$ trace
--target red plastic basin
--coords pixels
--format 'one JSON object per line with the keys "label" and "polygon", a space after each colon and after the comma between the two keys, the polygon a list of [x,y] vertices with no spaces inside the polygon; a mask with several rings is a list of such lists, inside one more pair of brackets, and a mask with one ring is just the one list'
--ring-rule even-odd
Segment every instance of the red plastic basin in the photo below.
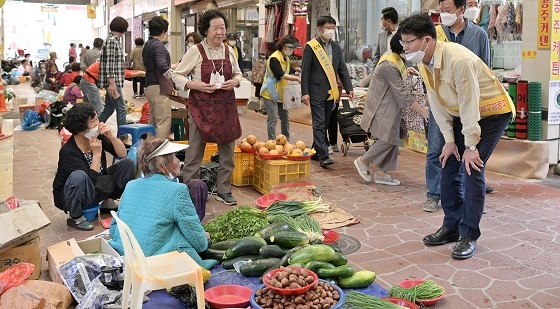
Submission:
{"label": "red plastic basin", "polygon": [[420,307],[414,303],[404,299],[389,297],[385,297],[387,298],[383,298],[383,299],[388,301],[399,306],[411,309],[420,309]]}
{"label": "red plastic basin", "polygon": [[204,296],[206,300],[212,308],[230,308],[234,307],[239,308],[248,306],[252,292],[252,289],[243,286],[235,285],[222,285],[220,286],[216,286],[209,289],[204,292]]}
{"label": "red plastic basin", "polygon": [[[415,279],[413,280],[407,279],[403,281],[401,281],[398,285],[402,288],[410,288],[425,282],[425,280],[419,280]],[[421,299],[417,299],[416,302],[421,304],[425,306],[430,306],[436,303],[440,300],[445,296],[445,293],[439,297],[431,299],[425,299],[427,300]]]}
{"label": "red plastic basin", "polygon": [[[304,294],[317,284],[318,280],[317,274],[310,270],[306,269],[308,275],[313,277],[313,282],[303,287],[295,289],[283,288],[279,288],[272,286],[268,283],[270,279],[274,278],[276,273],[284,271],[284,269],[275,269],[270,271],[263,276],[263,283],[269,288],[275,292],[281,295],[287,296]],[[291,269],[295,269],[300,271],[304,268],[296,267],[290,267]]]}
{"label": "red plastic basin", "polygon": [[256,200],[256,204],[260,207],[258,208],[264,209],[268,208],[274,201],[279,200],[285,200],[289,197],[285,194],[281,193],[271,193],[262,196]]}
{"label": "red plastic basin", "polygon": [[335,242],[339,237],[339,233],[333,230],[323,230],[323,235],[324,237],[323,242],[329,244],[331,244]]}

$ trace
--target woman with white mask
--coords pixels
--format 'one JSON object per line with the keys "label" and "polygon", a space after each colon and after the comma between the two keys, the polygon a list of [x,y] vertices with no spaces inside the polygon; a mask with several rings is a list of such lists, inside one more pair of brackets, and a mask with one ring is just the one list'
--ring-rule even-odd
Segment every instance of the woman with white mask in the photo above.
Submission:
{"label": "woman with white mask", "polygon": [[[100,121],[93,105],[89,103],[77,104],[69,110],[63,122],[64,126],[72,135],[60,150],[57,171],[53,183],[54,205],[69,214],[67,225],[79,230],[92,230],[94,225],[83,216],[83,210],[92,207],[105,200],[104,204],[110,209],[114,209],[116,205],[112,200],[120,198],[127,183],[135,178],[136,168],[132,159],[126,157],[128,152],[121,140],[114,135],[109,127]],[[114,157],[124,158],[108,168],[105,152],[109,152]]]}
{"label": "woman with white mask", "polygon": [[281,132],[289,141],[289,115],[288,110],[284,109],[283,104],[283,92],[289,81],[293,81],[301,83],[300,77],[289,74],[291,67],[290,58],[295,48],[301,47],[297,38],[293,35],[289,34],[281,38],[276,45],[277,49],[268,59],[266,68],[266,72],[261,90],[261,96],[265,104],[268,116],[267,121],[268,140],[276,140],[276,127],[278,116],[280,116],[281,124]]}

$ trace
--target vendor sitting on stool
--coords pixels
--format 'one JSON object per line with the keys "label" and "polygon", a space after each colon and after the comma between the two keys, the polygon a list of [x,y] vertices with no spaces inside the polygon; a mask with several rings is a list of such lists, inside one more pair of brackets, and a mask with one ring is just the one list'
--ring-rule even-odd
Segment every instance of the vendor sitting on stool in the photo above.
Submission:
{"label": "vendor sitting on stool", "polygon": [[[68,225],[79,230],[93,230],[93,224],[83,217],[83,210],[93,206],[109,198],[115,199],[120,197],[127,183],[135,177],[135,163],[129,158],[125,158],[127,154],[125,146],[111,131],[107,125],[99,121],[95,108],[90,103],[82,103],[76,105],[68,111],[67,115],[62,124],[72,135],[59,152],[58,168],[53,183],[54,203],[56,207],[63,210],[71,216],[67,220]],[[115,156],[124,158],[115,164],[108,168],[105,151]]]}
{"label": "vendor sitting on stool", "polygon": [[[176,178],[180,173],[180,162],[174,153],[189,146],[155,138],[156,139],[143,141],[137,152],[137,159],[141,172],[147,178],[141,178],[131,181],[127,186],[123,194],[118,213],[118,217],[128,225],[135,236],[146,257],[157,255],[179,250],[185,252],[203,268],[209,269],[219,262],[215,260],[202,260],[198,253],[205,251],[208,247],[209,234],[204,231],[201,221],[204,216],[207,198],[207,186],[201,179],[191,179],[187,185],[177,182]],[[120,254],[124,254],[124,249],[115,219],[109,228],[112,239],[109,243]]]}

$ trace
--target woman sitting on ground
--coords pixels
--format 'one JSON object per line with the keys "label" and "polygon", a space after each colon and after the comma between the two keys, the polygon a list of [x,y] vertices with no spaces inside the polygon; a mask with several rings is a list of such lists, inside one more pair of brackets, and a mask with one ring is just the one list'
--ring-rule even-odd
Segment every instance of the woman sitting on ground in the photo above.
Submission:
{"label": "woman sitting on ground", "polygon": [[[185,252],[202,267],[209,269],[217,264],[217,260],[202,260],[198,253],[207,249],[209,236],[204,230],[200,221],[204,217],[207,194],[206,184],[198,179],[191,180],[187,185],[174,181],[180,173],[180,160],[175,156],[175,152],[185,149],[186,145],[156,139],[143,141],[137,152],[137,161],[141,171],[145,178],[140,178],[130,182],[124,191],[118,212],[118,217],[124,221],[131,229],[146,257],[179,250]],[[113,220],[110,229],[112,239],[110,243],[120,254],[124,254],[123,244],[117,229],[117,221]],[[190,199],[194,196],[195,203]],[[204,204],[196,205],[197,201]]]}
{"label": "woman sitting on ground", "polygon": [[79,75],[75,77],[74,77],[73,81],[66,89],[63,97],[63,101],[66,103],[72,104],[72,105],[76,104],[77,99],[82,99],[83,97],[80,86],[79,87],[82,78],[83,77]]}
{"label": "woman sitting on ground", "polygon": [[[72,135],[60,150],[57,171],[53,183],[54,205],[71,216],[66,220],[68,225],[79,230],[93,230],[93,224],[83,217],[83,210],[92,207],[109,198],[116,199],[120,197],[127,183],[135,177],[136,172],[135,165],[132,159],[126,158],[127,152],[125,147],[121,140],[116,137],[107,125],[99,121],[95,108],[90,103],[80,103],[71,108],[63,121],[63,125]],[[107,167],[106,151],[112,155],[124,158],[111,166]]]}

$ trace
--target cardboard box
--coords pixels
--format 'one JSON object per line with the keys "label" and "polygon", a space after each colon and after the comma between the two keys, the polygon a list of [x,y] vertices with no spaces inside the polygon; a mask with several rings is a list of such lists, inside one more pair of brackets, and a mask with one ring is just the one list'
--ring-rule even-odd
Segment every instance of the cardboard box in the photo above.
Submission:
{"label": "cardboard box", "polygon": [[77,241],[73,238],[72,239],[47,247],[47,260],[50,278],[54,282],[64,284],[59,270],[60,266],[64,265],[75,257],[91,253],[96,253],[100,252],[106,254],[116,257],[121,257],[108,243],[104,238],[96,238],[87,240]]}
{"label": "cardboard box", "polygon": [[19,207],[13,210],[8,210],[5,206],[0,208],[6,210],[6,212],[0,214],[0,226],[2,227],[2,231],[0,234],[0,253],[19,245],[29,241],[38,236],[38,231],[51,223],[50,221],[44,213],[41,208],[38,201],[19,201]]}
{"label": "cardboard box", "polygon": [[21,262],[25,262],[30,263],[36,265],[33,272],[28,279],[32,279],[34,280],[40,277],[42,261],[41,257],[40,244],[40,237],[35,237],[34,239],[18,246],[12,248],[0,253],[0,273],[6,270],[12,266]]}

